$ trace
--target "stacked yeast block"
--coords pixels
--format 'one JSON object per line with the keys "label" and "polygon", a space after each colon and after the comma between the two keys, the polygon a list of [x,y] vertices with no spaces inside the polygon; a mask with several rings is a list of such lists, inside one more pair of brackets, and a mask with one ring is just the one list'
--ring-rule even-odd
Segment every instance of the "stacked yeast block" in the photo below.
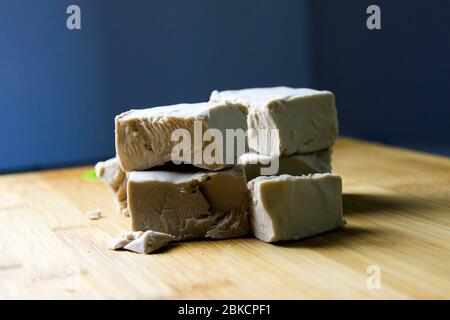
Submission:
{"label": "stacked yeast block", "polygon": [[[203,131],[210,129],[218,130],[224,137],[227,129],[247,129],[246,108],[238,104],[234,104],[210,102],[193,104],[183,104],[139,110],[131,110],[117,116],[115,120],[116,134],[116,151],[121,166],[124,171],[134,171],[148,169],[165,163],[172,160],[172,151],[179,141],[173,141],[172,136],[175,130],[183,130],[190,135],[192,147],[186,161],[195,166],[211,170],[219,170],[225,167],[224,161],[220,163],[208,163],[202,160],[205,148],[212,141],[202,141]],[[224,145],[211,146],[219,152],[222,159],[226,157]],[[200,134],[194,131],[199,124]]]}
{"label": "stacked yeast block", "polygon": [[[137,171],[126,173],[119,167],[117,158],[113,158],[96,164],[96,175],[105,182],[113,192],[115,201],[120,212],[130,218],[132,233],[113,239],[112,243],[121,243],[136,232],[153,231],[172,236],[171,240],[186,240],[206,237],[214,239],[224,239],[242,236],[249,233],[249,209],[250,203],[245,172],[241,165],[219,171],[211,171],[196,169],[192,166],[183,166],[165,165],[145,171]],[[124,248],[129,249],[126,245],[120,246],[113,244],[113,249]]]}
{"label": "stacked yeast block", "polygon": [[[248,141],[250,150],[261,154],[279,156],[283,157],[298,153],[309,153],[330,148],[334,143],[338,133],[338,125],[334,95],[328,91],[320,91],[309,89],[296,89],[285,87],[275,87],[225,91],[221,92],[215,91],[211,93],[210,100],[219,103],[237,103],[248,107],[248,114],[247,123],[249,131]],[[275,129],[272,135],[268,134],[271,129]]]}
{"label": "stacked yeast block", "polygon": [[194,171],[186,170],[131,172],[128,183],[128,199],[131,216],[131,229],[137,231],[153,230],[163,232],[174,236],[176,240],[182,240],[206,237],[217,239],[233,238],[247,234],[249,230],[248,214],[249,210],[249,200],[247,190],[247,181],[242,168],[236,167],[219,171]]}
{"label": "stacked yeast block", "polygon": [[246,171],[251,178],[256,178],[254,171],[258,171],[273,159],[278,159],[279,165],[278,175],[283,174],[300,175],[314,173],[331,172],[331,149],[338,134],[338,123],[334,95],[328,91],[320,91],[309,89],[297,89],[285,87],[275,87],[224,91],[220,92],[216,91],[211,92],[210,100],[219,103],[238,103],[247,107],[248,114],[247,118],[249,154],[242,155],[239,160],[240,164],[244,165]]}
{"label": "stacked yeast block", "polygon": [[[248,144],[250,151],[239,158],[239,163],[243,165],[249,180],[248,186],[251,193],[251,223],[253,235],[261,240],[269,242],[300,239],[340,227],[343,223],[341,195],[342,193],[341,178],[335,175],[308,175],[310,174],[331,172],[331,149],[338,134],[338,123],[334,96],[331,92],[308,89],[297,89],[285,87],[276,87],[211,92],[210,100],[219,103],[238,103],[247,107]],[[277,161],[277,173],[270,176],[259,177],[266,166]]]}
{"label": "stacked yeast block", "polygon": [[[319,175],[331,171],[331,149],[337,136],[338,126],[333,93],[326,91],[277,87],[271,88],[213,92],[209,102],[132,110],[119,115],[115,118],[116,138],[116,158],[98,163],[96,167],[97,175],[109,185],[114,194],[119,210],[130,217],[132,233],[120,235],[110,247],[117,248],[135,248],[139,252],[150,252],[165,242],[206,237],[216,239],[222,239],[242,236],[252,231],[257,238],[268,242],[297,239],[334,229],[342,225],[341,182],[339,177],[331,174]],[[248,132],[243,153],[232,153],[231,163],[225,141],[228,130],[240,130]],[[180,140],[174,138],[174,134],[181,131],[192,147],[183,150],[182,163],[178,163],[179,158],[174,159]],[[208,138],[207,133],[210,129],[223,135],[224,139]],[[214,159],[219,161],[208,161],[203,155],[214,148]],[[274,163],[277,170],[262,177],[264,170]]]}
{"label": "stacked yeast block", "polygon": [[[224,146],[214,139],[206,140],[204,135],[207,130],[215,130],[224,136],[227,129],[247,131],[247,109],[241,105],[207,102],[192,104],[183,104],[139,110],[132,110],[119,115],[115,118],[116,130],[116,151],[117,157],[97,164],[96,169],[97,175],[110,186],[122,211],[129,214],[132,232],[152,231],[170,235],[174,241],[206,237],[220,239],[242,236],[249,233],[249,201],[246,176],[242,167],[236,166],[237,156],[228,165],[224,160],[227,156]],[[187,135],[188,153],[183,156],[184,164],[176,165],[171,163],[174,149],[180,140],[173,138],[173,133],[183,130]],[[207,162],[203,156],[205,151],[210,145],[220,157],[218,162]],[[115,177],[122,177],[126,187],[125,197],[120,193]],[[115,239],[117,243],[123,244],[125,239],[135,241],[135,232]],[[126,205],[117,199],[125,199]],[[152,240],[156,237],[145,237]],[[112,244],[113,249],[119,247]]]}

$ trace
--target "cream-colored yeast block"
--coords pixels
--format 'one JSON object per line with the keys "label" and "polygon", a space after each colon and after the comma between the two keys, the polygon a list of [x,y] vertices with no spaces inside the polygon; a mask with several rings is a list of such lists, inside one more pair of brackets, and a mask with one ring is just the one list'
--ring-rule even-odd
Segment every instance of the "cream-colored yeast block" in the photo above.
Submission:
{"label": "cream-colored yeast block", "polygon": [[113,158],[105,161],[99,162],[95,165],[96,175],[109,186],[113,194],[114,201],[120,213],[126,216],[129,216],[127,205],[127,174],[123,172],[120,166],[117,158]]}
{"label": "cream-colored yeast block", "polygon": [[[235,105],[220,103],[207,102],[194,104],[182,104],[138,110],[133,110],[120,114],[115,118],[116,138],[116,150],[122,169],[127,172],[143,170],[158,166],[172,160],[172,149],[184,139],[180,137],[180,141],[172,141],[172,133],[177,129],[185,129],[190,136],[191,149],[188,163],[198,167],[213,170],[219,170],[226,167],[225,137],[227,129],[235,129],[247,130],[247,122],[246,117],[247,109],[241,105]],[[207,135],[204,140],[203,133],[208,129],[214,129],[221,133],[224,138],[222,143],[213,139],[208,140]],[[205,160],[204,154],[208,154],[204,149],[211,150],[216,149],[222,162]],[[194,123],[200,123],[200,134],[196,133]],[[232,164],[236,164],[237,158]]]}
{"label": "cream-colored yeast block", "polygon": [[250,150],[263,154],[278,156],[286,156],[298,153],[308,153],[330,148],[334,143],[338,133],[338,124],[334,94],[328,91],[319,91],[311,89],[297,89],[286,87],[275,87],[271,88],[259,88],[239,90],[220,91],[213,91],[209,100],[218,103],[239,103],[248,107],[248,128],[249,132],[248,143]]}
{"label": "cream-colored yeast block", "polygon": [[259,177],[249,182],[248,186],[251,193],[251,226],[254,236],[262,241],[271,242],[300,239],[322,233],[343,226],[342,197],[342,185],[341,178],[337,175],[328,173],[303,176],[292,176],[286,175],[267,177]]}
{"label": "cream-colored yeast block", "polygon": [[166,233],[174,236],[176,240],[191,239],[206,237],[221,239],[241,236],[249,233],[249,202],[246,177],[244,171],[241,167],[238,166],[220,171],[192,171],[180,166],[179,171],[157,171],[131,172],[128,183],[128,206],[131,217],[131,230],[136,231],[142,231],[151,230]]}
{"label": "cream-colored yeast block", "polygon": [[263,175],[260,169],[270,167],[273,162],[278,160],[278,171],[270,175],[279,175],[286,174],[296,176],[317,173],[324,173],[331,172],[331,158],[332,150],[328,149],[307,154],[299,154],[293,155],[283,158],[272,156],[263,155],[255,153],[246,153],[240,157],[238,163],[243,166],[248,180],[252,180],[259,176]]}

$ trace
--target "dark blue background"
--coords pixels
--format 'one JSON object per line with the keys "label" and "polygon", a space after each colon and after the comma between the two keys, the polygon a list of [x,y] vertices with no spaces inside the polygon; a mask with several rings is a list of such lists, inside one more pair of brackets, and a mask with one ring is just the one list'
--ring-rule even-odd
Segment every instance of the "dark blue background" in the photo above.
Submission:
{"label": "dark blue background", "polygon": [[[24,170],[88,163],[114,155],[114,115],[131,108],[208,100],[210,90],[277,85],[306,86],[333,90],[336,94],[342,134],[443,153],[450,154],[450,1],[310,1],[288,0],[276,1],[246,0],[141,1],[59,0],[0,0],[0,104],[2,119],[0,130],[0,172]],[[366,7],[374,2],[382,8],[382,30],[370,31],[366,28]],[[66,7],[71,4],[79,4],[82,12],[82,30],[70,31],[66,28]]]}
{"label": "dark blue background", "polygon": [[[326,88],[336,93],[337,99],[341,132],[345,134],[386,143],[450,155],[450,0],[412,1],[389,0],[383,1],[369,1],[365,0],[345,1],[322,0],[313,2],[312,14],[313,64],[314,86]],[[382,30],[370,31],[365,26],[366,17],[362,14],[370,4],[378,4],[381,8]]]}

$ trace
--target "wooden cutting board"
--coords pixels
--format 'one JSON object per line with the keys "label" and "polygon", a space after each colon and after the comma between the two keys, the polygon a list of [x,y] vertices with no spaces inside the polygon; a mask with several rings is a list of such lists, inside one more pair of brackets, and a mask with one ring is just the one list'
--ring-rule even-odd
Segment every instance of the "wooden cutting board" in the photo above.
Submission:
{"label": "wooden cutting board", "polygon": [[[122,231],[128,230],[128,220],[116,213],[110,192],[103,183],[84,174],[90,167],[0,176],[0,299],[13,298],[89,298],[163,299],[182,298],[273,298],[277,299],[334,298],[401,298],[450,298],[450,159],[348,139],[340,139],[335,147],[333,162],[333,170],[342,175],[344,184],[343,200],[345,217],[348,223],[344,229],[304,240],[277,245],[264,243],[252,238],[218,241],[199,241],[174,244],[160,253],[146,256],[127,252],[116,252],[105,249],[108,240]],[[100,207],[104,218],[94,221],[87,219],[85,212]]]}

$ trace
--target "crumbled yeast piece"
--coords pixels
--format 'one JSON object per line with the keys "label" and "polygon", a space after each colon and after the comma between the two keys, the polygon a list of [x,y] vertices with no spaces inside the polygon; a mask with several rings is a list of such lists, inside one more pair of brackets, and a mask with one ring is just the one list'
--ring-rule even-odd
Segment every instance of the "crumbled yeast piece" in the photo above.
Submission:
{"label": "crumbled yeast piece", "polygon": [[105,161],[98,162],[95,166],[96,175],[104,182],[105,182],[113,193],[114,201],[119,212],[125,216],[129,216],[127,205],[127,182],[128,174],[122,171],[120,167],[119,162],[116,158],[112,158]]}
{"label": "crumbled yeast piece", "polygon": [[118,250],[122,249],[142,254],[148,254],[153,252],[165,246],[176,238],[166,233],[157,232],[150,230],[144,232],[140,231],[134,232],[123,233],[110,241],[108,245],[108,249],[113,250]]}
{"label": "crumbled yeast piece", "polygon": [[111,240],[110,241],[108,245],[108,249],[113,250],[123,249],[127,244],[136,239],[144,233],[141,231],[136,231],[134,232],[126,232],[122,233],[116,237]]}
{"label": "crumbled yeast piece", "polygon": [[101,213],[100,209],[96,209],[91,211],[86,212],[86,216],[91,220],[96,220],[101,218]]}

